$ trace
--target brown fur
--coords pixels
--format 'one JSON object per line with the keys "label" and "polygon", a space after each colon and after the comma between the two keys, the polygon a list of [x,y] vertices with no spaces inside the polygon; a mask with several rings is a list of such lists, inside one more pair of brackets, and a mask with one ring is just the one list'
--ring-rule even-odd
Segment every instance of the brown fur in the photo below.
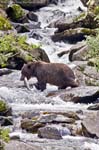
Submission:
{"label": "brown fur", "polygon": [[66,64],[58,63],[49,63],[43,62],[39,61],[41,62],[33,62],[26,64],[22,67],[21,74],[21,80],[24,80],[25,76],[28,80],[32,77],[36,77],[38,81],[36,85],[35,85],[38,90],[39,88],[42,92],[45,88],[46,90],[46,84],[49,83],[53,85],[59,86],[57,87],[60,89],[64,89],[69,86],[72,87],[77,87],[78,85],[75,81],[75,77],[73,72]]}

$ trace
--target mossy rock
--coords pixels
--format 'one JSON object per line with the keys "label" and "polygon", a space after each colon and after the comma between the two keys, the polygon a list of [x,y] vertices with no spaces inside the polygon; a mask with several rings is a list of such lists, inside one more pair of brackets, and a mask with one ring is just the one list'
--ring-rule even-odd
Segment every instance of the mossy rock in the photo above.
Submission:
{"label": "mossy rock", "polygon": [[26,14],[24,9],[22,9],[20,5],[16,4],[12,4],[14,5],[9,6],[6,10],[8,17],[13,21],[19,22],[21,21],[19,20],[24,18]]}
{"label": "mossy rock", "polygon": [[[4,141],[5,142],[9,142],[10,139],[9,134],[10,130],[8,129],[6,129],[0,128],[0,139]],[[3,145],[2,144],[2,146],[3,146]],[[0,150],[1,150],[1,149],[0,148]]]}
{"label": "mossy rock", "polygon": [[34,44],[28,45],[30,44],[26,43],[27,38],[26,36],[22,36],[11,34],[7,35],[5,35],[1,37],[0,38],[0,66],[1,68],[6,67],[12,69],[18,69],[20,70],[24,63],[27,63],[28,61],[39,60],[49,61],[49,60],[46,54],[43,50],[40,49],[40,45],[36,45]]}
{"label": "mossy rock", "polygon": [[79,20],[85,19],[87,14],[84,12],[79,15],[80,16],[75,17],[73,21],[76,22],[81,21]]}
{"label": "mossy rock", "polygon": [[4,100],[1,99],[0,102],[0,116],[11,116],[12,115],[12,111],[11,107],[10,107],[6,104]]}
{"label": "mossy rock", "polygon": [[33,11],[35,9],[39,9],[37,8],[43,7],[49,4],[49,0],[14,0],[14,2],[20,5],[24,8],[28,10],[32,10]]}
{"label": "mossy rock", "polygon": [[99,71],[99,57],[95,57],[97,58],[93,58],[89,59],[88,64],[90,66],[96,67],[97,71]]}
{"label": "mossy rock", "polygon": [[7,110],[7,106],[5,102],[2,100],[0,100],[0,113],[6,111]]}
{"label": "mossy rock", "polygon": [[5,30],[3,31],[7,30],[11,30],[12,28],[12,26],[7,18],[1,15],[0,16],[0,30]]}

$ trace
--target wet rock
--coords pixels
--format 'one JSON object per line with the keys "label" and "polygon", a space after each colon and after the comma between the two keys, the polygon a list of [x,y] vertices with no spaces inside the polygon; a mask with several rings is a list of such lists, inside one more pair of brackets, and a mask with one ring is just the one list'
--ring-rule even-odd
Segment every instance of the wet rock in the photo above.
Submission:
{"label": "wet rock", "polygon": [[[40,48],[40,45],[30,44],[29,44],[25,41],[29,40],[27,38],[27,36],[23,35],[25,36],[20,36],[16,34],[9,34],[2,36],[0,40],[1,40],[1,46],[0,57],[1,55],[0,60],[0,66],[1,68],[5,66],[7,68],[11,69],[15,69],[20,70],[22,68],[23,64],[29,61],[38,60],[48,61],[49,63],[49,59],[46,53],[43,49]],[[4,49],[4,45],[7,44],[8,48],[6,49]],[[6,56],[5,54],[6,52]]]}
{"label": "wet rock", "polygon": [[90,106],[89,105],[88,110],[97,110],[95,111],[99,110],[99,104],[94,104]]}
{"label": "wet rock", "polygon": [[43,123],[38,122],[34,120],[29,119],[25,119],[21,121],[21,128],[27,130],[29,132],[35,133],[39,130],[38,129],[45,126],[45,124]]}
{"label": "wet rock", "polygon": [[31,51],[30,51],[34,58],[35,56],[36,60],[40,60],[39,59],[46,62],[50,62],[49,58],[45,51],[43,49],[40,48],[34,49]]}
{"label": "wet rock", "polygon": [[70,48],[69,59],[71,61],[78,60],[76,61],[84,60],[87,52],[88,50],[88,48],[85,42],[83,41],[84,42],[79,42]]}
{"label": "wet rock", "polygon": [[12,21],[22,23],[27,23],[28,22],[28,18],[27,18],[25,10],[21,8],[21,6],[17,4],[13,4],[9,6],[6,10],[6,12],[8,16],[11,20]]}
{"label": "wet rock", "polygon": [[[83,47],[79,50],[78,51],[73,53],[73,50],[70,54],[69,57],[72,61],[77,61],[75,60],[80,61],[86,61],[87,59],[87,55],[89,48],[88,50],[88,46],[85,46]],[[72,57],[71,56],[72,54]],[[70,58],[70,57],[71,57],[71,58]]]}
{"label": "wet rock", "polygon": [[13,70],[5,68],[1,68],[3,69],[0,69],[0,76],[9,74],[13,72]]}
{"label": "wet rock", "polygon": [[37,22],[38,20],[38,16],[34,13],[30,11],[27,15],[28,19],[31,19],[29,20]]}
{"label": "wet rock", "polygon": [[41,113],[40,111],[35,110],[36,111],[23,112],[25,113],[21,114],[23,119],[28,118],[29,119],[36,120],[40,117]]}
{"label": "wet rock", "polygon": [[71,130],[70,132],[69,128],[65,127],[63,128],[59,128],[59,131],[62,136],[71,135]]}
{"label": "wet rock", "polygon": [[77,66],[74,68],[75,75],[78,82],[79,86],[98,86],[99,84],[99,80],[98,76],[99,78],[99,73],[98,72],[94,66],[89,66],[88,62],[86,61],[76,61],[72,62]]}
{"label": "wet rock", "polygon": [[37,9],[41,7],[46,6],[49,4],[49,0],[41,0],[35,1],[37,0],[31,0],[28,2],[24,1],[26,0],[20,0],[22,1],[15,0],[16,3],[19,4],[26,9],[31,10]]}
{"label": "wet rock", "polygon": [[81,124],[81,120],[80,120],[74,124],[71,125],[71,127],[69,127],[72,135],[75,136],[79,136],[77,135],[83,136],[82,125]]}
{"label": "wet rock", "polygon": [[21,24],[17,24],[15,27],[15,28],[17,31],[17,33],[23,33],[30,32],[30,31],[26,26]]}
{"label": "wet rock", "polygon": [[[17,33],[25,33],[25,32],[30,32],[31,31],[31,29],[37,29],[37,28],[40,28],[40,22],[34,22],[32,21],[32,23],[25,23],[25,24],[21,24],[21,23],[15,23],[13,22],[11,23],[13,27],[17,30]],[[32,33],[31,33],[32,34]],[[32,35],[31,36],[32,36]]]}
{"label": "wet rock", "polygon": [[37,40],[41,40],[43,38],[40,34],[35,32],[36,31],[32,31],[29,35],[29,37]]}
{"label": "wet rock", "polygon": [[3,126],[13,125],[13,121],[12,117],[6,117],[0,116],[0,125]]}
{"label": "wet rock", "polygon": [[46,126],[47,127],[40,128],[38,131],[38,136],[41,138],[54,139],[58,140],[62,139],[62,138],[61,134],[58,129],[54,127]]}
{"label": "wet rock", "polygon": [[89,34],[89,35],[92,34],[96,34],[95,31],[96,30],[91,30],[89,29],[94,29],[98,27],[97,22],[98,21],[94,19],[95,17],[94,13],[89,11],[87,14],[86,12],[81,14],[77,17],[74,19],[69,19],[68,22],[63,20],[64,21],[59,22],[61,21],[58,22],[58,21],[54,24],[56,28],[58,28],[57,34],[58,33],[60,33],[66,30],[74,29],[79,28],[83,28],[83,32],[86,34],[90,33]]}
{"label": "wet rock", "polygon": [[86,117],[83,119],[82,124],[84,129],[86,129],[86,133],[87,131],[89,138],[90,136],[94,137],[98,137],[99,139],[99,111],[95,112],[93,112],[89,114],[86,114]]}
{"label": "wet rock", "polygon": [[0,116],[11,116],[12,114],[12,109],[8,106],[4,100],[0,100]]}
{"label": "wet rock", "polygon": [[84,35],[85,37],[85,33],[83,32],[83,28],[74,28],[76,29],[71,29],[65,30],[62,32],[56,33],[53,35],[51,36],[53,37],[51,37],[54,42],[61,41],[61,40],[65,41],[69,41],[71,43],[76,43],[76,42],[84,40],[85,39]]}
{"label": "wet rock", "polygon": [[[70,111],[66,112],[68,111],[64,112],[59,112],[61,111],[57,112],[59,111],[55,112],[51,111],[52,112],[43,112],[43,114],[51,114],[52,116],[52,114],[56,116],[56,120],[58,117],[58,115],[60,119],[61,115],[63,120],[66,118],[68,120],[70,118],[74,120],[79,120],[79,118],[77,114],[77,113]],[[68,121],[67,120],[67,122],[68,122]]]}
{"label": "wet rock", "polygon": [[75,119],[62,116],[63,115],[57,115],[57,116],[55,120],[56,123],[74,123],[75,121]]}
{"label": "wet rock", "polygon": [[62,95],[61,93],[60,96],[64,101],[72,101],[76,103],[91,103],[96,101],[99,96],[98,87],[90,86],[82,87],[84,86],[80,87],[74,88],[73,89],[65,91]]}
{"label": "wet rock", "polygon": [[73,123],[76,121],[72,118],[69,118],[65,116],[56,114],[47,114],[49,115],[44,115],[39,118],[38,121],[41,123]]}
{"label": "wet rock", "polygon": [[34,145],[31,143],[27,142],[23,142],[15,140],[11,140],[9,143],[5,143],[5,150],[21,150],[19,149],[24,150],[43,150],[40,146]]}
{"label": "wet rock", "polygon": [[[49,62],[49,60],[48,56],[44,50],[38,47],[36,48],[31,49],[29,50],[28,48],[27,52],[25,49],[25,51],[21,49],[19,49],[20,53],[19,51],[18,56],[17,54],[12,56],[13,57],[9,57],[7,61],[7,68],[12,69],[16,69],[20,70],[22,68],[23,64],[29,61],[37,60],[41,60],[47,62]],[[29,46],[28,43],[27,46]]]}
{"label": "wet rock", "polygon": [[60,58],[61,57],[64,55],[69,53],[69,50],[64,51],[66,50],[63,51],[57,54]]}

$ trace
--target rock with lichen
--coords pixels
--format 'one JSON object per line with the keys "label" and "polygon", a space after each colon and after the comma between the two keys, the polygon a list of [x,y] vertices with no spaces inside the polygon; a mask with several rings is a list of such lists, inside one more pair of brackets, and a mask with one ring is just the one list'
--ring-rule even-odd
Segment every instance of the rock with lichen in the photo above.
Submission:
{"label": "rock with lichen", "polygon": [[6,12],[8,16],[12,21],[24,23],[28,22],[28,19],[26,15],[28,13],[22,8],[21,7],[21,6],[17,4],[13,4],[9,6],[6,10]]}

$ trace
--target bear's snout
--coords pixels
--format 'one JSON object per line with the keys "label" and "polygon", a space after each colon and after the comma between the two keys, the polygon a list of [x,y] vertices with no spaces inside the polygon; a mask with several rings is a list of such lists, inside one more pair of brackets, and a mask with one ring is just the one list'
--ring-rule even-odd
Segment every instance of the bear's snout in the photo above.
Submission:
{"label": "bear's snout", "polygon": [[21,74],[20,80],[23,81],[25,77],[22,75]]}

